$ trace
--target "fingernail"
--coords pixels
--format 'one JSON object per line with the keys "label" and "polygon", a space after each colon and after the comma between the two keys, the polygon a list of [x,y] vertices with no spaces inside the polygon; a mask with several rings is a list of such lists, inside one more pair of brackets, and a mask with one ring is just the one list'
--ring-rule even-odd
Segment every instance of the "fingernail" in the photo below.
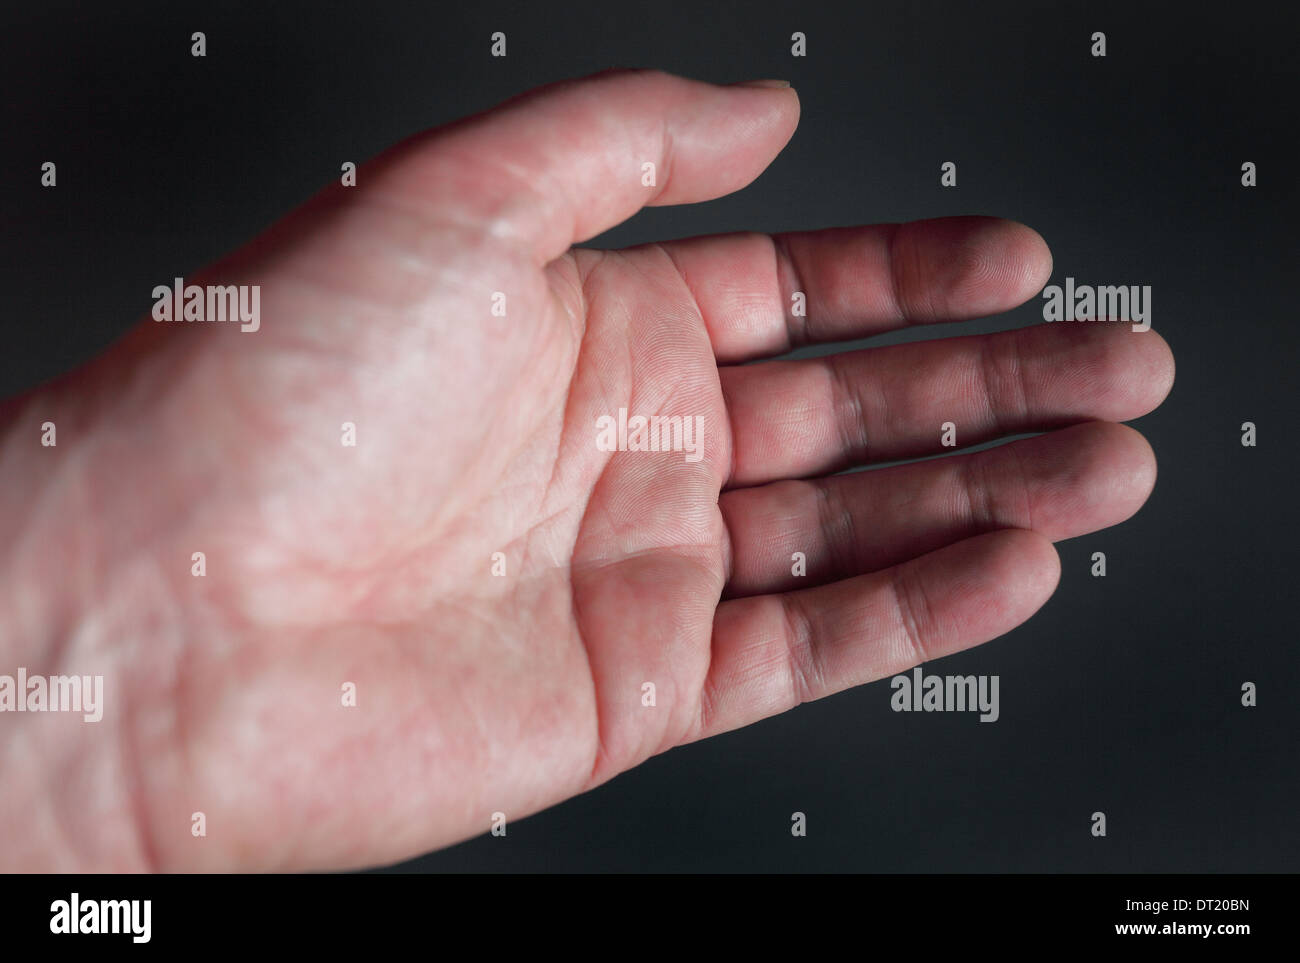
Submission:
{"label": "fingernail", "polygon": [[761,79],[734,83],[733,86],[739,86],[777,89],[788,88],[792,85],[787,80],[773,79]]}

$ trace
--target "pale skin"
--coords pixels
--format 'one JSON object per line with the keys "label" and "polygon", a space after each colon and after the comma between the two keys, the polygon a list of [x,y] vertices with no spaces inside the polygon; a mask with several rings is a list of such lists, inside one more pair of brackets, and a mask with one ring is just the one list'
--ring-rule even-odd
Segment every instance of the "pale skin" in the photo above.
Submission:
{"label": "pale skin", "polygon": [[[0,713],[0,862],[6,870],[305,870],[386,864],[489,831],[494,811],[515,821],[607,781],[650,756],[988,641],[1025,622],[1051,595],[1061,574],[1053,543],[1122,522],[1142,505],[1155,483],[1153,451],[1125,422],[1153,410],[1172,387],[1174,360],[1160,335],[1121,324],[1054,324],[785,362],[763,361],[804,343],[858,339],[906,325],[990,316],[1037,296],[1052,271],[1047,244],[1030,228],[988,217],[781,235],[734,234],[604,252],[576,247],[648,205],[702,202],[746,187],[794,135],[800,100],[788,87],[711,85],[638,70],[554,85],[462,123],[410,139],[359,170],[356,188],[334,187],[189,283],[261,285],[261,328],[143,321],[98,360],[5,405],[0,423],[0,673],[104,675],[104,720],[57,713]],[[704,417],[703,457],[598,449],[597,418],[628,412]],[[989,450],[837,477],[844,466],[938,454],[945,421],[963,446],[1015,433],[1047,432]],[[807,317],[791,315],[792,292],[806,292]],[[56,423],[57,446],[41,446],[42,423]],[[792,575],[794,552],[806,554],[807,575]],[[641,183],[645,161],[656,164],[656,186]],[[506,294],[506,316],[492,314],[493,293]],[[356,446],[342,445],[343,423],[356,425]]]}

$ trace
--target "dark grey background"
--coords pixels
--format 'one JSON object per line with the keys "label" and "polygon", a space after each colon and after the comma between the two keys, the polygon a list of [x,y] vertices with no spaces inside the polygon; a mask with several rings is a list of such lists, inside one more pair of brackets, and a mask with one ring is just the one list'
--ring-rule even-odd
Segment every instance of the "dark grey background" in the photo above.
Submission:
{"label": "dark grey background", "polygon": [[[929,666],[928,672],[1000,675],[1001,721],[982,725],[972,713],[893,714],[885,680],[737,732],[670,752],[578,799],[484,837],[405,865],[430,870],[1300,871],[1297,676],[1291,560],[1296,542],[1296,181],[1297,7],[1226,3],[1218,12],[1137,4],[709,3],[276,3],[49,3],[5,13],[0,33],[2,258],[0,390],[18,392],[91,356],[147,311],[156,280],[187,274],[243,241],[336,177],[342,160],[361,161],[409,133],[476,111],[542,82],[616,66],[653,66],[716,82],[775,76],[794,82],[804,107],[799,132],[769,171],[743,193],[696,207],[648,210],[596,242],[600,246],[735,229],[783,230],[970,213],[1005,215],[1036,227],[1055,252],[1054,282],[1152,284],[1154,322],[1177,356],[1178,380],[1166,405],[1137,423],[1158,453],[1160,477],[1148,506],[1120,527],[1058,545],[1064,570],[1058,593],[1031,622],[995,642]],[[875,339],[880,343],[1041,323],[1041,299],[1003,317]],[[39,188],[42,161],[58,162],[58,189]],[[508,58],[487,55],[492,31],[508,33]],[[959,187],[939,187],[939,164],[958,163]],[[191,31],[207,32],[207,59],[189,56]],[[1257,422],[1259,447],[1240,446],[1240,423]],[[1108,577],[1089,576],[1091,552],[1107,552]],[[1107,812],[1108,838],[1090,836],[1092,811]],[[1244,680],[1259,685],[1258,708],[1239,705]],[[789,56],[792,31],[808,35],[808,57]],[[1258,164],[1259,187],[1240,186],[1242,162]],[[790,836],[792,811],[808,814],[808,837]],[[1107,33],[1108,57],[1089,56],[1094,30]]]}

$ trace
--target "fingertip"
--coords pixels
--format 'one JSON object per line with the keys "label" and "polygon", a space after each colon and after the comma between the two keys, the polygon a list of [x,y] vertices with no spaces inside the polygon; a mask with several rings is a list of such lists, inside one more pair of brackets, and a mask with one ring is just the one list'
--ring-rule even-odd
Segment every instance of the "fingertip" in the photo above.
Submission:
{"label": "fingertip", "polygon": [[1035,230],[1019,222],[994,218],[980,240],[987,246],[988,276],[993,283],[989,286],[997,299],[994,304],[995,310],[1006,310],[1021,304],[1038,294],[1050,278],[1053,268],[1053,258],[1045,239]]}
{"label": "fingertip", "polygon": [[1025,224],[1014,221],[1007,221],[1008,230],[1015,239],[1014,244],[1019,248],[1025,267],[1022,283],[1022,300],[1026,300],[1040,292],[1050,278],[1054,269],[1054,259],[1049,245],[1039,232]]}
{"label": "fingertip", "polygon": [[1154,487],[1156,472],[1156,461],[1153,449],[1141,433],[1123,424],[1095,420],[1073,426],[1035,439],[1043,446],[1044,457],[1051,457],[1060,473],[1052,480],[1054,509],[1035,519],[1036,527],[1053,539],[1076,537],[1121,523],[1134,515],[1148,499]]}
{"label": "fingertip", "polygon": [[990,534],[1000,536],[995,556],[1003,584],[1016,588],[1015,596],[1026,618],[1035,611],[1053,594],[1059,583],[1061,571],[1059,556],[1053,543],[1047,536],[1029,529],[1005,529]]}
{"label": "fingertip", "polygon": [[801,100],[795,88],[787,80],[756,80],[727,85],[724,89],[730,92],[739,93],[747,97],[753,96],[762,111],[769,112],[774,119],[773,124],[776,128],[785,130],[785,139],[779,145],[783,148],[793,134],[798,124],[801,112]]}
{"label": "fingertip", "polygon": [[1055,590],[1060,574],[1059,558],[1050,538],[1031,529],[1005,528],[970,537],[914,561],[930,570],[938,582],[947,582],[956,596],[979,607],[994,609],[991,621],[1005,631],[1033,613]]}
{"label": "fingertip", "polygon": [[953,321],[999,313],[1020,305],[1040,291],[1053,270],[1051,252],[1042,236],[1024,224],[996,217],[972,215],[911,222],[902,226],[896,244],[905,313],[915,321]]}
{"label": "fingertip", "polygon": [[1112,419],[1118,421],[1144,416],[1160,406],[1171,391],[1174,378],[1174,361],[1172,351],[1163,337],[1152,329],[1134,331],[1130,324],[1098,325],[1098,343],[1104,345],[1103,350],[1111,359],[1111,377],[1117,382],[1118,396],[1129,395],[1128,412]]}
{"label": "fingertip", "polygon": [[793,136],[799,120],[800,102],[792,87],[763,84],[716,85],[656,71],[642,80],[649,89],[663,91],[665,140],[670,149],[661,192],[646,203],[650,206],[663,206],[711,200],[747,187],[769,167]]}
{"label": "fingertip", "polygon": [[[968,538],[906,563],[901,584],[926,585],[924,610],[928,612],[926,658],[933,659],[976,646],[1007,633],[1032,617],[1055,591],[1060,579],[1060,561],[1049,538],[1028,529],[1002,529]],[[908,609],[914,611],[920,607],[914,602],[908,602]]]}
{"label": "fingertip", "polygon": [[1117,485],[1123,489],[1123,494],[1132,504],[1131,510],[1120,521],[1131,516],[1144,504],[1154,488],[1157,472],[1157,463],[1154,450],[1142,433],[1125,424],[1107,424],[1106,431],[1113,451],[1110,471]]}
{"label": "fingertip", "polygon": [[1171,391],[1175,380],[1176,364],[1172,349],[1166,340],[1152,328],[1142,332],[1133,332],[1144,336],[1144,360],[1146,367],[1146,383],[1150,388],[1154,396],[1151,406],[1152,409],[1162,403]]}

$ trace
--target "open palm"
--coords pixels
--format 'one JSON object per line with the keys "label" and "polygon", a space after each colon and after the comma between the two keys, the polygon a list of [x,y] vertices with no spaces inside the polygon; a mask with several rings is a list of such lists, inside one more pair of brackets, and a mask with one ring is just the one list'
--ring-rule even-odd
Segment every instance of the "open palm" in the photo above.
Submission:
{"label": "open palm", "polygon": [[[1029,228],[987,217],[784,235],[724,235],[609,252],[572,248],[651,204],[695,203],[739,189],[756,177],[794,133],[799,107],[793,90],[765,85],[720,87],[635,70],[551,86],[483,115],[402,143],[192,282],[261,285],[261,330],[146,322],[98,362],[11,406],[10,422],[62,420],[58,461],[47,457],[23,485],[52,532],[88,508],[65,478],[97,478],[94,530],[26,542],[13,571],[58,572],[76,547],[85,608],[48,616],[63,635],[6,635],[9,659],[34,671],[104,672],[108,697],[101,728],[26,718],[9,735],[38,756],[79,761],[69,779],[108,788],[102,813],[58,812],[12,851],[24,864],[111,868],[325,868],[389,862],[487,831],[495,812],[512,821],[594,786],[654,754],[991,639],[1026,620],[1054,590],[1059,568],[1051,543],[1127,519],[1152,490],[1155,460],[1138,433],[1115,424],[1155,408],[1172,385],[1173,359],[1159,335],[1114,324],[1061,324],[794,361],[745,364],[810,342],[848,340],[910,324],[965,319],[1005,311],[1037,293],[1052,270],[1046,244]],[[700,423],[699,451],[605,451],[597,425],[621,412]],[[1016,433],[1050,432],[992,450],[843,476],[844,467],[941,453],[945,422],[962,446]],[[5,833],[13,833],[49,785],[0,803]]]}

